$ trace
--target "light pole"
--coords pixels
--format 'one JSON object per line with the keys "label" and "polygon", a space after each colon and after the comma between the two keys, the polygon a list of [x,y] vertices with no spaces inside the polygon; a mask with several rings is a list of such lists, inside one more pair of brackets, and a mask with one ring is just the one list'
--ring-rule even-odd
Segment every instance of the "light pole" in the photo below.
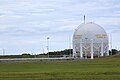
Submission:
{"label": "light pole", "polygon": [[3,55],[5,55],[5,49],[3,49]]}
{"label": "light pole", "polygon": [[47,37],[47,45],[48,57],[49,59],[49,39],[51,38]]}

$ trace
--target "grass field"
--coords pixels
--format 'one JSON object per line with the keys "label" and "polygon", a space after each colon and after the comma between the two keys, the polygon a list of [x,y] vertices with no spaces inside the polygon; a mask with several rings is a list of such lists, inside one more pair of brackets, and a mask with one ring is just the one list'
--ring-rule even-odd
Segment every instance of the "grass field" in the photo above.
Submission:
{"label": "grass field", "polygon": [[120,55],[115,55],[113,56],[107,57],[91,60],[80,60],[56,61],[40,61],[20,62],[0,62],[0,80],[120,80]]}

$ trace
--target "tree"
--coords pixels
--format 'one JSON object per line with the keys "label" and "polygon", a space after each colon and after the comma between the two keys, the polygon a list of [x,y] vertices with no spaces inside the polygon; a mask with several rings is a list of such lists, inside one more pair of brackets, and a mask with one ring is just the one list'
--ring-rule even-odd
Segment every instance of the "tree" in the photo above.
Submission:
{"label": "tree", "polygon": [[[61,55],[59,56],[68,55],[72,55],[73,51],[73,49],[64,49],[66,50],[59,51],[49,52],[49,55],[55,55],[53,56],[57,55],[55,56]],[[47,54],[48,54],[48,53],[47,52]]]}
{"label": "tree", "polygon": [[[112,55],[114,55],[118,53],[120,51],[115,50],[117,49],[112,49]],[[111,54],[111,51],[108,52]]]}

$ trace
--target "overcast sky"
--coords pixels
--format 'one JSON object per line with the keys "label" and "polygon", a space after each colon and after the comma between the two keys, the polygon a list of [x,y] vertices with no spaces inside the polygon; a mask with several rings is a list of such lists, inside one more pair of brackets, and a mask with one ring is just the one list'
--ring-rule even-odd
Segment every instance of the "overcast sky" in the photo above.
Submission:
{"label": "overcast sky", "polygon": [[46,52],[47,41],[47,37],[50,37],[49,41],[50,45],[50,51],[63,50],[69,48],[70,44],[72,44],[72,40],[71,39],[75,28],[80,25],[83,21],[83,16],[86,15],[86,22],[93,22],[97,24],[98,24],[105,29],[108,34],[108,35],[112,34],[112,38],[113,48],[115,48],[120,49],[120,0],[0,0],[0,54],[2,54],[2,50],[5,49],[7,55],[8,54],[21,54],[26,52],[29,53],[39,53]]}

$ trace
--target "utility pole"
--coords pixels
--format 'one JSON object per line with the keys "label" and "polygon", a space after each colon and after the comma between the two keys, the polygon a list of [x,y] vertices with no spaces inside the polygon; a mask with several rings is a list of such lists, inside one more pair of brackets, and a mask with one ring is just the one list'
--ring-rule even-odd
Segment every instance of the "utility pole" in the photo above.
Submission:
{"label": "utility pole", "polygon": [[51,38],[47,37],[47,47],[48,57],[49,59],[49,39]]}
{"label": "utility pole", "polygon": [[110,34],[110,38],[111,44],[111,56],[112,54],[112,34]]}
{"label": "utility pole", "polygon": [[44,47],[43,49],[43,55],[44,53]]}
{"label": "utility pole", "polygon": [[85,25],[85,20],[86,18],[84,14],[84,16],[84,23]]}
{"label": "utility pole", "polygon": [[71,37],[69,35],[69,53],[70,57],[72,57],[71,50]]}

